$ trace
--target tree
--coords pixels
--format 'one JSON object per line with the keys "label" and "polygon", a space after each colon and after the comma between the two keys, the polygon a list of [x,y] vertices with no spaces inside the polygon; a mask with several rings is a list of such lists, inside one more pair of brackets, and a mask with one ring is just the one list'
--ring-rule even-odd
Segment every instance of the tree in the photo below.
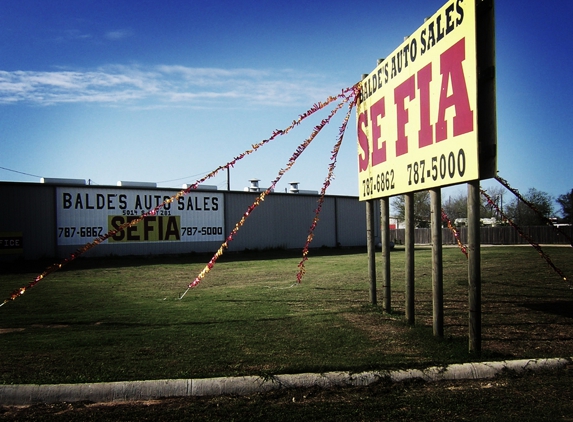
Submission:
{"label": "tree", "polygon": [[[429,191],[422,191],[414,193],[414,223],[416,227],[429,227],[430,219],[430,195]],[[394,216],[403,222],[405,219],[405,195],[400,195],[393,198],[391,202],[394,211]]]}
{"label": "tree", "polygon": [[[442,208],[452,223],[458,218],[467,218],[468,213],[467,206],[467,195],[462,193],[455,197],[448,197],[447,200],[442,201]],[[485,196],[481,196],[480,211],[480,218],[489,218],[493,217],[501,219],[501,217],[494,206],[488,202]],[[487,194],[501,211],[503,210],[503,196],[506,190],[502,187],[492,187],[487,189]]]}
{"label": "tree", "polygon": [[557,198],[557,201],[561,207],[561,213],[565,223],[573,224],[573,188],[572,190],[568,193],[561,195]]}
{"label": "tree", "polygon": [[[488,188],[486,192],[502,213],[504,211],[504,206],[503,202],[504,194],[507,191],[501,186],[497,186]],[[495,217],[501,220],[501,217],[498,213],[496,208],[482,195],[482,198],[480,210],[480,217],[484,218],[488,218]]]}
{"label": "tree", "polygon": [[[430,208],[430,194],[428,190],[414,193],[414,218],[415,226],[420,228],[425,227],[429,227],[431,217]],[[450,196],[446,199],[442,196],[442,208],[452,223],[453,224],[457,218],[467,218],[467,194],[460,193],[455,197]],[[403,222],[405,218],[405,200],[403,195],[393,197],[391,204],[393,208],[393,215]],[[488,195],[501,211],[504,211],[503,197],[506,191],[503,187],[492,187],[487,190]],[[490,204],[486,198],[482,196],[480,207],[480,218],[487,218],[495,217],[501,219],[495,207]],[[544,193],[531,188],[529,192],[534,191],[533,198],[538,194],[549,196],[549,206],[551,203],[551,197]],[[443,222],[443,226],[446,227],[447,223]],[[549,214],[553,211],[551,207]],[[441,213],[439,217],[441,220]]]}
{"label": "tree", "polygon": [[467,218],[467,195],[461,194],[461,193],[457,196],[452,198],[451,196],[446,200],[443,199],[442,203],[442,207],[449,219],[452,223],[452,225],[457,218]]}
{"label": "tree", "polygon": [[550,195],[545,192],[540,191],[534,188],[530,188],[527,193],[522,197],[532,204],[535,208],[542,216],[540,216],[522,201],[518,200],[517,198],[509,203],[506,208],[507,214],[515,223],[521,226],[526,226],[545,225],[547,220],[553,213],[553,207],[552,203],[553,199]]}

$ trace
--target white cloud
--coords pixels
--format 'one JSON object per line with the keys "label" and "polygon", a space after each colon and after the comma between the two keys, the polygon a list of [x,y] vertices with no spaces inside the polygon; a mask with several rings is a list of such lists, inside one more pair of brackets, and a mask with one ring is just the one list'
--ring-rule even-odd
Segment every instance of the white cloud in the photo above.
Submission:
{"label": "white cloud", "polygon": [[130,29],[120,29],[122,30],[117,30],[109,31],[105,33],[105,38],[109,39],[110,40],[119,40],[130,37],[133,35],[133,31]]}
{"label": "white cloud", "polygon": [[224,106],[227,101],[269,105],[281,105],[306,104],[322,100],[327,95],[338,93],[342,87],[320,75],[305,74],[290,70],[227,69],[211,68],[196,68],[181,66],[165,65],[145,67],[134,65],[114,65],[86,71],[76,70],[46,71],[0,71],[0,104],[24,103],[48,106],[63,103],[93,103],[134,106],[148,106],[152,104],[157,106],[182,105]]}
{"label": "white cloud", "polygon": [[55,40],[60,42],[67,41],[78,41],[76,40],[82,41],[92,39],[92,35],[88,33],[85,33],[79,30],[75,29],[69,29],[67,30],[63,30],[60,34]]}

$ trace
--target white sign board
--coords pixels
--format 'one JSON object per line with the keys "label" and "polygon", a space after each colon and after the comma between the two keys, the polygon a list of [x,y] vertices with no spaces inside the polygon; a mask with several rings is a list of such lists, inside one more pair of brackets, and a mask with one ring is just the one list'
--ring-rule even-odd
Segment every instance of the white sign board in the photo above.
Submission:
{"label": "white sign board", "polygon": [[[56,191],[57,222],[56,235],[58,245],[82,245],[119,227],[123,224],[133,220],[157,206],[174,195],[173,191],[151,190],[142,190],[115,188],[59,187]],[[155,215],[146,217],[139,223],[120,232],[109,238],[105,243],[134,242],[189,242],[220,241],[224,240],[224,197],[222,193],[199,191],[193,191],[172,203],[160,208]]]}

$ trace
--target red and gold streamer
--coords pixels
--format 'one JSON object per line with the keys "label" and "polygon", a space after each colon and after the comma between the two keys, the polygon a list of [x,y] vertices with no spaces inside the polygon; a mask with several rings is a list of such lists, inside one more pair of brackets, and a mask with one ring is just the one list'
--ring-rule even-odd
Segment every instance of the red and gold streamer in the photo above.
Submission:
{"label": "red and gold streamer", "polygon": [[[314,129],[310,136],[304,142],[299,145],[289,160],[285,168],[281,169],[276,177],[269,187],[257,197],[253,203],[249,206],[247,210],[226,239],[208,263],[192,282],[188,285],[187,290],[198,286],[200,283],[211,270],[218,259],[228,247],[229,242],[233,240],[236,234],[244,224],[246,220],[265,198],[275,187],[285,173],[290,170],[299,157],[310,144],[322,129],[329,123],[331,119],[342,106],[349,101],[355,102],[355,91],[353,88],[349,93],[344,95],[343,99],[330,113],[327,118],[323,119]],[[180,298],[181,298],[187,293],[185,291]]]}
{"label": "red and gold streamer", "polygon": [[456,228],[452,225],[451,221],[445,212],[443,208],[442,208],[441,212],[443,221],[446,222],[448,227],[453,234],[461,251],[465,254],[466,258],[469,258],[467,248],[461,241],[459,233]]}
{"label": "red and gold streamer", "polygon": [[569,240],[572,247],[573,245],[573,240],[567,233],[557,226],[555,226],[553,222],[539,211],[534,204],[527,200],[522,196],[518,190],[510,186],[506,179],[502,179],[498,174],[495,178],[499,183],[511,192],[521,201],[525,204],[531,209],[547,224],[553,227],[553,229],[563,236]]}
{"label": "red and gold streamer", "polygon": [[338,154],[352,110],[356,103],[359,93],[359,88],[357,85],[354,93],[355,98],[349,105],[348,111],[339,130],[339,134],[336,142],[331,154],[331,161],[328,168],[328,174],[322,187],[318,204],[313,221],[310,227],[306,242],[303,248],[303,257],[298,265],[299,269],[297,275],[297,282],[301,283],[302,278],[306,272],[305,263],[308,259],[309,247],[314,237],[314,231],[318,223],[321,210],[326,192],[334,176],[334,171],[336,166]]}
{"label": "red and gold streamer", "polygon": [[[493,199],[482,189],[480,189],[481,193],[486,199],[489,205],[495,208],[497,212],[499,212],[502,217],[507,220],[510,225],[517,230],[518,233],[525,239],[536,249],[539,254],[558,275],[561,276],[564,281],[567,281],[567,278],[563,272],[557,267],[555,265],[547,254],[543,250],[539,244],[530,236],[523,231],[522,229],[503,213]],[[569,287],[571,288],[571,283]]]}
{"label": "red and gold streamer", "polygon": [[[224,165],[220,166],[187,188],[179,192],[154,208],[134,219],[123,224],[119,227],[99,237],[79,248],[69,256],[63,260],[48,267],[31,282],[27,285],[13,291],[8,298],[1,303],[0,307],[24,294],[27,290],[33,287],[47,276],[61,268],[89,250],[103,242],[117,233],[122,231],[139,223],[146,217],[153,216],[166,205],[171,203],[186,195],[197,188],[203,182],[217,175],[221,170],[225,170],[233,166],[240,160],[246,156],[251,154],[264,145],[270,142],[279,136],[286,134],[305,119],[339,99],[343,99],[343,103],[348,101],[350,97],[354,97],[356,88],[354,86],[343,89],[337,96],[329,96],[325,101],[316,103],[310,108],[291,123],[287,128],[280,130],[276,130],[272,133],[271,137],[251,146],[251,149],[246,150]],[[217,253],[222,254],[221,247]],[[213,267],[214,262],[209,266]],[[264,195],[261,200],[264,200]]]}

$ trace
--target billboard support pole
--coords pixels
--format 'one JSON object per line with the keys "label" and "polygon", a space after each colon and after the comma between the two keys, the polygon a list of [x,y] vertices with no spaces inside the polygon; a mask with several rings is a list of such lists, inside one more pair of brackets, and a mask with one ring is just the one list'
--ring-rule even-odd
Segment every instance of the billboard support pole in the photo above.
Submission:
{"label": "billboard support pole", "polygon": [[368,266],[369,282],[369,300],[372,305],[377,305],[376,288],[376,275],[375,252],[375,213],[374,200],[366,200],[366,221],[367,243]]}
{"label": "billboard support pole", "polygon": [[380,200],[381,210],[381,240],[382,246],[383,268],[383,290],[384,294],[383,301],[383,308],[386,313],[391,313],[391,283],[390,260],[390,242],[389,219],[389,198],[385,197]]}
{"label": "billboard support pole", "polygon": [[410,193],[405,194],[405,314],[408,325],[415,325],[415,289],[414,266],[414,230],[415,226],[414,219],[414,193],[410,192]]}
{"label": "billboard support pole", "polygon": [[[366,223],[367,245],[368,264],[369,284],[369,300],[372,305],[377,305],[376,269],[375,258],[375,208],[374,199],[366,200]],[[364,80],[368,75],[363,73],[362,80]]]}
{"label": "billboard support pole", "polygon": [[480,199],[479,180],[468,182],[468,270],[468,287],[469,323],[469,353],[481,354],[481,281],[480,248]]}
{"label": "billboard support pole", "polygon": [[443,295],[443,272],[442,249],[441,212],[441,192],[440,188],[430,189],[431,221],[432,251],[432,293],[433,315],[433,334],[437,337],[443,337],[444,333],[444,318]]}

